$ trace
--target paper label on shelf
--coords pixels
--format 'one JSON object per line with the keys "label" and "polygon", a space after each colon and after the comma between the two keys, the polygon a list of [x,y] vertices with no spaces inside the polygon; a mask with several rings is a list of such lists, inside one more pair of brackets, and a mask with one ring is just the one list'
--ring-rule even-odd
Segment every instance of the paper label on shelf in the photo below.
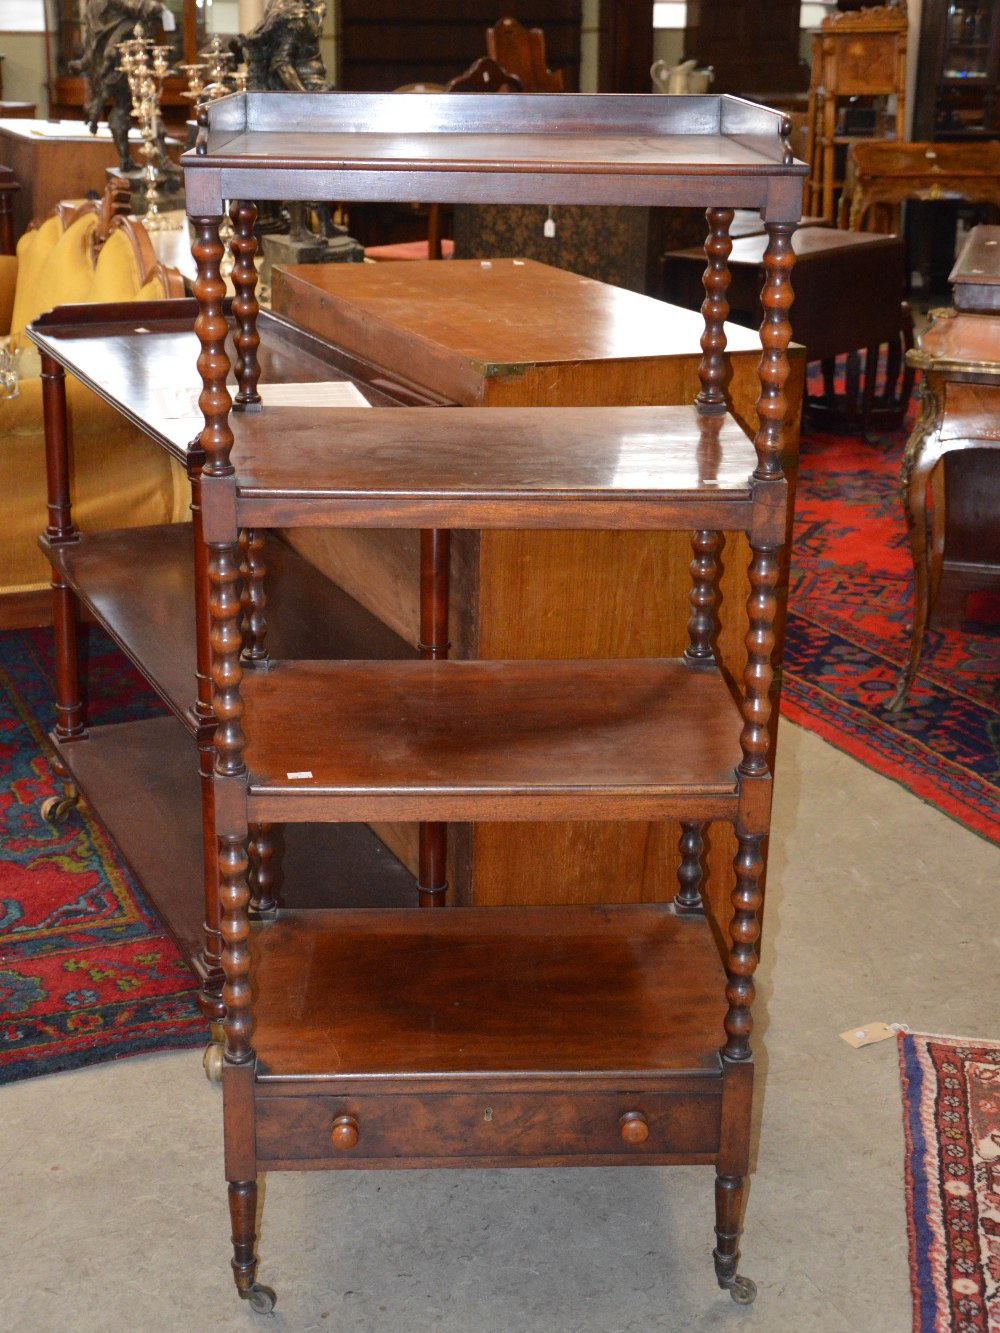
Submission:
{"label": "paper label on shelf", "polygon": [[371,406],[359,389],[349,381],[330,381],[328,382],[260,384],[258,388],[263,404],[275,406],[366,407]]}
{"label": "paper label on shelf", "polygon": [[286,780],[307,780],[312,779],[313,775],[311,771],[297,771],[286,773]]}
{"label": "paper label on shelf", "polygon": [[[257,387],[264,406],[283,407],[370,407],[368,401],[357,387],[349,381],[331,381],[329,382],[262,384]],[[154,391],[155,410],[161,420],[195,419],[200,426],[203,419],[198,403],[201,386],[157,387]],[[236,385],[229,384],[230,393],[235,395]]]}
{"label": "paper label on shelf", "polygon": [[854,1048],[859,1048],[880,1042],[896,1036],[900,1032],[910,1031],[906,1024],[894,1023],[889,1024],[877,1021],[849,1029],[839,1034],[841,1038]]}

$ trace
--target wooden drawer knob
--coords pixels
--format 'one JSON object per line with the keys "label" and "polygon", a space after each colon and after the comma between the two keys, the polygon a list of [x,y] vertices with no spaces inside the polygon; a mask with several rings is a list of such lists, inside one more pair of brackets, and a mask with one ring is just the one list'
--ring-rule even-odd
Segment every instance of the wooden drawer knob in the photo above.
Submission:
{"label": "wooden drawer knob", "polygon": [[619,1121],[621,1136],[625,1143],[631,1145],[637,1145],[645,1142],[649,1134],[649,1127],[647,1118],[642,1111],[629,1111],[622,1115]]}
{"label": "wooden drawer knob", "polygon": [[341,1150],[353,1148],[359,1141],[359,1128],[357,1119],[350,1115],[341,1115],[334,1120],[331,1132],[331,1139],[334,1147]]}

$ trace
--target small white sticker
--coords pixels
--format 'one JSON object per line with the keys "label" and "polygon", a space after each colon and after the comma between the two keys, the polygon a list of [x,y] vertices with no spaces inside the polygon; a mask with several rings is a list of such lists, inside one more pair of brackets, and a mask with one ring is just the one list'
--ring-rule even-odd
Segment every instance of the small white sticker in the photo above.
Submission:
{"label": "small white sticker", "polygon": [[311,771],[298,771],[294,772],[289,772],[286,774],[287,780],[308,780],[313,778],[313,775]]}
{"label": "small white sticker", "polygon": [[879,1021],[855,1028],[849,1029],[839,1034],[842,1039],[855,1049],[886,1040],[900,1033],[909,1031],[908,1025],[899,1023],[886,1023]]}

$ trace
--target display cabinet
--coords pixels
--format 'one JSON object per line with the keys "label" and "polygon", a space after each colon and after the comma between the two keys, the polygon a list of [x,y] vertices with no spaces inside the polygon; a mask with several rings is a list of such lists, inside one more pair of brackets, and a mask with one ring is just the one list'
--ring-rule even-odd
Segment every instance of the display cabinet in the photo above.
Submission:
{"label": "display cabinet", "polygon": [[[779,571],[786,540],[789,493],[782,469],[793,234],[805,169],[789,152],[784,117],[730,97],[324,96],[244,93],[201,110],[198,147],[185,157],[185,193],[195,236],[197,319],[187,347],[200,372],[200,418],[151,432],[176,449],[194,426],[192,576],[202,738],[207,909],[218,912],[224,1003],[225,1151],[238,1293],[260,1311],[272,1309],[275,1294],[256,1280],[257,1179],[260,1171],[359,1167],[701,1164],[715,1168],[715,1275],[740,1303],[753,1299],[754,1285],[737,1273],[743,1194],[750,1159],[751,1011],[771,789],[771,701]],[[687,407],[329,408],[265,405],[267,323],[256,307],[252,199],[345,199],[706,206],[708,223],[700,391]],[[676,657],[551,660],[448,659],[449,549],[451,532],[533,530],[690,532],[688,646]],[[448,828],[451,821],[680,821],[680,864],[671,902],[444,909]],[[268,533],[281,528],[420,529],[420,656],[291,656],[272,634]],[[416,826],[419,856],[411,907],[297,909],[288,871],[280,904],[270,869],[275,841],[298,827],[321,829],[404,820]],[[760,209],[767,230],[758,425],[751,440],[725,409],[728,226],[735,207]],[[720,670],[718,582],[724,533],[747,534],[746,668],[737,682]],[[706,841],[720,822],[736,834],[730,912],[716,933],[699,892]],[[72,621],[75,534],[58,465],[50,466],[57,621]],[[110,329],[103,364],[134,365],[150,354],[148,328]],[[225,305],[219,228],[232,198],[235,300]],[[155,381],[138,374],[129,411],[149,421]],[[65,749],[77,690],[67,661],[60,676]],[[51,376],[56,379],[55,333],[35,328]],[[140,614],[156,615],[139,589]]]}
{"label": "display cabinet", "polygon": [[993,0],[924,0],[921,12],[919,58],[912,138],[926,140],[1000,138],[1000,108],[997,95],[1000,78],[1000,11]]}

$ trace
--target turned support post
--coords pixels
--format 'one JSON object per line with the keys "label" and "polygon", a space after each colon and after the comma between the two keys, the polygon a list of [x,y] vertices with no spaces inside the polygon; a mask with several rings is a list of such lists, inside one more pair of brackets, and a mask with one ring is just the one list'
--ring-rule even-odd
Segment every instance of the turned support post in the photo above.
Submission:
{"label": "turned support post", "polygon": [[232,305],[236,326],[234,341],[237,353],[235,371],[239,386],[234,405],[239,409],[260,408],[261,397],[257,389],[260,371],[257,355],[260,341],[257,325],[259,306],[256,296],[258,276],[254,261],[258,246],[254,228],[258,209],[252,202],[236,200],[232,202],[229,214],[233,229],[230,245],[234,260],[231,276],[235,293]]}
{"label": "turned support post", "polygon": [[702,357],[699,367],[700,391],[694,401],[699,412],[705,414],[723,414],[727,409],[724,389],[727,370],[725,353],[727,344],[724,323],[729,313],[727,294],[731,279],[728,261],[732,246],[729,230],[734,214],[731,208],[709,208],[706,213],[709,229],[704,246],[707,264],[703,277],[705,296],[701,309],[704,327],[701,339]]}
{"label": "turned support post", "polygon": [[[448,640],[450,532],[440,529],[426,529],[421,531],[420,556],[420,640],[418,646],[422,659],[434,661],[446,659],[451,644]],[[445,905],[448,887],[447,878],[447,824],[440,821],[420,823],[418,834],[418,902],[421,907],[440,907]]]}

